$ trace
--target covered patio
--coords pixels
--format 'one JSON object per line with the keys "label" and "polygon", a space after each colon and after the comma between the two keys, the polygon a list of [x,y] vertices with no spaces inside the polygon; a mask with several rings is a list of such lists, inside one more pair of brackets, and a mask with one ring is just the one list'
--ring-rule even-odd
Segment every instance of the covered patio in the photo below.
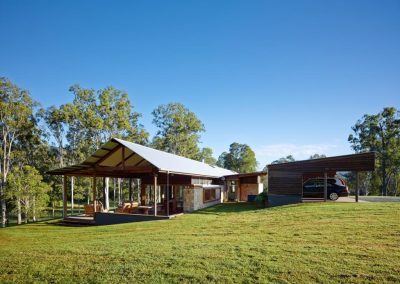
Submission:
{"label": "covered patio", "polygon": [[[221,196],[223,189],[221,182],[222,176],[236,173],[231,171],[140,145],[119,139],[114,138],[103,145],[83,162],[79,164],[49,171],[49,175],[63,175],[63,220],[73,222],[79,221],[100,224],[110,224],[139,221],[168,219],[184,212],[189,212],[218,203],[222,200]],[[91,179],[90,198],[85,206],[85,214],[78,216],[68,216],[68,195],[72,193],[68,189],[72,186],[75,177],[86,177]],[[109,178],[115,178],[125,181],[129,188],[127,200],[120,200],[117,208],[109,208]]]}

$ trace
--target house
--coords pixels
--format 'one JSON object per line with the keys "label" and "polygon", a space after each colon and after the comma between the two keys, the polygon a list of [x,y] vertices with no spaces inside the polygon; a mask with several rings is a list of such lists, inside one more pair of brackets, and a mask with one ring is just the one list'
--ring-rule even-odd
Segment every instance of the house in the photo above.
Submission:
{"label": "house", "polygon": [[[248,174],[241,174],[225,169],[141,145],[119,139],[114,138],[103,145],[99,149],[80,164],[49,171],[49,174],[64,176],[64,192],[63,196],[64,208],[64,217],[67,218],[68,178],[75,176],[92,177],[92,196],[94,219],[98,224],[100,219],[106,223],[119,223],[125,220],[143,220],[143,215],[161,218],[185,212],[190,212],[214,205],[228,200],[247,201],[249,195],[256,195],[263,190],[261,178],[265,173],[259,172]],[[136,179],[139,187],[137,196],[131,194],[131,182],[129,182],[129,200],[123,200],[135,205],[135,210],[131,210],[128,214],[122,210],[123,214],[107,212],[98,212],[97,203],[102,194],[102,190],[98,191],[97,184],[99,183],[97,179],[106,177],[124,178],[129,180]]]}

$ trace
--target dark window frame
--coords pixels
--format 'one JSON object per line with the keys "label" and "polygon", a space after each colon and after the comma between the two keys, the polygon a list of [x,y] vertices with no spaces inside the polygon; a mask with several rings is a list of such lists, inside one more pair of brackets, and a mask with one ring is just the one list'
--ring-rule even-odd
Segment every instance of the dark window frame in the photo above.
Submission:
{"label": "dark window frame", "polygon": [[[203,191],[203,203],[207,203],[215,201],[220,200],[221,196],[221,189],[219,188],[204,188]],[[207,196],[208,198],[208,199],[206,198]],[[217,193],[218,190],[218,195]]]}

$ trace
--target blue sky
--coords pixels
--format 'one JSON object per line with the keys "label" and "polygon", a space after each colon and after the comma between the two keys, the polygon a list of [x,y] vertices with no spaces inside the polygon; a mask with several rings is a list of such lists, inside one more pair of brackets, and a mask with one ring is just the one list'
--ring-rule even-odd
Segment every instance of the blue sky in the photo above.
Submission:
{"label": "blue sky", "polygon": [[254,149],[261,168],[267,163],[285,155],[292,154],[298,159],[304,159],[314,152],[328,155],[345,154],[352,152],[346,139],[351,132],[350,128],[365,113],[377,113],[386,106],[400,107],[400,1],[146,1],[10,1],[0,0],[1,43],[0,48],[0,76],[5,76],[21,87],[29,90],[34,98],[46,106],[63,104],[73,99],[67,88],[74,84],[96,89],[111,85],[128,92],[136,111],[143,113],[141,121],[152,135],[155,131],[150,113],[159,103],[180,102],[196,113],[205,125],[206,131],[201,137],[202,145],[212,147],[216,157],[233,142],[246,143]]}

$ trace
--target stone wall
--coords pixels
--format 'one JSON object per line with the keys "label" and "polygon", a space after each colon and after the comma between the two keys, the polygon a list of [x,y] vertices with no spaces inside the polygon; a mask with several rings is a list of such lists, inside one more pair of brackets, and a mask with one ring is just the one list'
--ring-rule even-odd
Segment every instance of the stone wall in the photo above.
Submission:
{"label": "stone wall", "polygon": [[183,201],[183,208],[184,212],[192,212],[194,207],[194,193],[193,188],[187,187],[186,186],[184,190]]}
{"label": "stone wall", "polygon": [[[184,212],[191,212],[204,208],[216,205],[217,204],[221,203],[221,198],[214,201],[208,202],[203,203],[203,187],[199,186],[195,186],[194,188],[186,189],[185,188],[184,195]],[[223,188],[219,189],[222,195],[221,189]]]}

